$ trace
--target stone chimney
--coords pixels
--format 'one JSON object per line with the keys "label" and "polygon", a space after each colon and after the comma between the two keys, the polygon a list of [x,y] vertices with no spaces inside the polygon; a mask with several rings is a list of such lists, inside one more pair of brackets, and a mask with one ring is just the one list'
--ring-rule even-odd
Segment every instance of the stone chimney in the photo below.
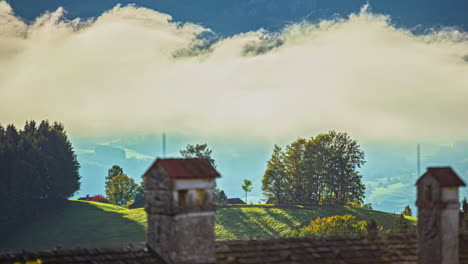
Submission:
{"label": "stone chimney", "polygon": [[418,208],[418,263],[423,264],[459,264],[459,245],[458,241],[459,237],[459,187],[466,185],[455,172],[449,167],[433,167],[428,169],[426,173],[421,176],[417,182],[417,199],[416,204]]}
{"label": "stone chimney", "polygon": [[146,184],[146,208],[148,220],[147,241],[148,247],[157,253],[168,263],[215,263],[215,243],[214,230],[215,214],[214,191],[216,178],[220,176],[207,159],[193,158],[191,159],[157,159],[143,177]]}

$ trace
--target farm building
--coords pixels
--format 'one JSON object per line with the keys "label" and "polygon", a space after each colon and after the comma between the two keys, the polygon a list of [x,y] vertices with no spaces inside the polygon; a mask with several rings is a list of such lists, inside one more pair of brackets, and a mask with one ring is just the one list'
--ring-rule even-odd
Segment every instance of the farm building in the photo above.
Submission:
{"label": "farm building", "polygon": [[228,198],[226,201],[227,204],[247,204],[244,201],[239,198]]}

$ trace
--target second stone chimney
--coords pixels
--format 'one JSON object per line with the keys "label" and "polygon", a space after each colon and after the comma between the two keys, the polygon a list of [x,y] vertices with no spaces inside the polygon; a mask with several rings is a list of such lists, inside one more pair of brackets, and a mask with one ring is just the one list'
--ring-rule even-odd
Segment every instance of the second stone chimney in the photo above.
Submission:
{"label": "second stone chimney", "polygon": [[417,182],[417,199],[416,204],[418,208],[418,263],[423,264],[459,264],[459,245],[458,241],[459,237],[459,187],[466,185],[455,172],[449,167],[430,167],[425,174],[421,176]]}
{"label": "second stone chimney", "polygon": [[216,178],[220,176],[207,159],[189,158],[191,159],[157,159],[144,176],[146,187],[146,210],[148,219],[147,240],[148,247],[156,252],[169,264],[182,263],[215,263],[215,239],[214,235],[215,215],[214,190]]}

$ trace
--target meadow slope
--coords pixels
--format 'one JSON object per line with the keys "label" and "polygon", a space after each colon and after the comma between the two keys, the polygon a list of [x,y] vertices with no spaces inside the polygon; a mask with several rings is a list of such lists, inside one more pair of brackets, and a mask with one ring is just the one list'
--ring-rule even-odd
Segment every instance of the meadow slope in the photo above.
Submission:
{"label": "meadow slope", "polygon": [[[145,209],[128,209],[118,206],[94,202],[74,201],[69,201],[65,207],[39,219],[35,219],[31,224],[16,231],[10,236],[0,241],[0,249],[6,249],[29,248],[34,249],[54,247],[58,245],[67,246],[119,246],[131,243],[140,243],[145,241],[146,217]],[[360,220],[366,220],[374,218],[387,229],[392,227],[396,215],[389,213],[359,208],[333,206],[329,207],[315,207],[307,208],[299,206],[279,207],[264,205],[246,205],[244,206],[230,206],[218,209],[216,219],[216,239],[221,240],[262,238],[283,236],[290,231],[306,225],[312,220],[318,217],[349,214],[355,215]],[[412,224],[416,222],[416,217],[410,217]]]}

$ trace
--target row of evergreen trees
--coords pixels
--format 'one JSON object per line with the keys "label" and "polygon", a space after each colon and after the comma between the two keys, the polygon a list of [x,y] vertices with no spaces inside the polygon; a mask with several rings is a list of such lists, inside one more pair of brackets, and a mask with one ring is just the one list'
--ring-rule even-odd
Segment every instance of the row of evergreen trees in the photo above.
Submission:
{"label": "row of evergreen trees", "polygon": [[55,122],[51,124],[47,121],[43,121],[38,125],[33,120],[25,123],[23,130],[17,130],[14,125],[0,126],[0,232],[7,230],[7,227],[33,219],[39,216],[41,212],[50,209],[73,195],[80,187],[80,177],[78,171],[80,166],[75,155],[71,144],[67,137],[63,125]]}
{"label": "row of evergreen trees", "polygon": [[276,203],[291,203],[321,205],[342,205],[350,202],[362,204],[364,197],[365,186],[361,180],[362,176],[358,173],[358,169],[364,164],[364,153],[356,141],[351,139],[346,133],[338,133],[333,130],[325,134],[321,134],[308,140],[300,138],[288,145],[284,152],[279,146],[275,145],[262,181],[262,189],[267,197],[271,198]]}

